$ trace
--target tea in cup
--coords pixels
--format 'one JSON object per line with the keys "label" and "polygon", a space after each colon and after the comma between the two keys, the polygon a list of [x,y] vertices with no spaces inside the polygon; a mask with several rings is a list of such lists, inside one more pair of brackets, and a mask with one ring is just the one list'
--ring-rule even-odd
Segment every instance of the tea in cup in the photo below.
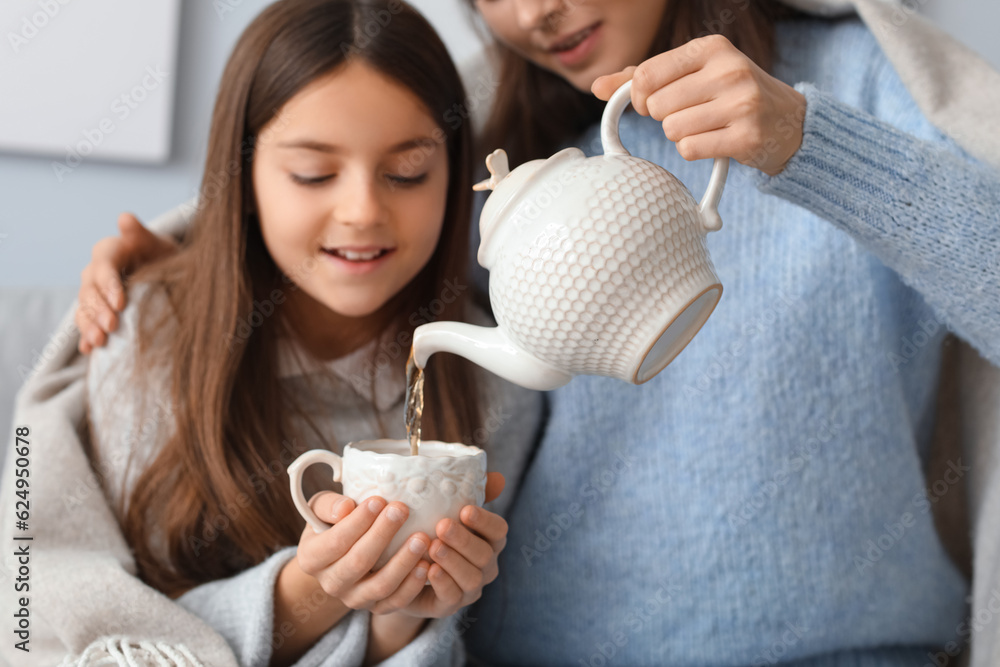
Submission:
{"label": "tea in cup", "polygon": [[302,477],[307,467],[315,463],[325,463],[333,468],[333,481],[342,483],[343,494],[359,505],[369,497],[378,496],[389,502],[398,501],[409,507],[409,515],[375,565],[373,570],[380,569],[414,532],[424,532],[433,539],[436,534],[435,526],[443,517],[458,520],[461,509],[466,505],[482,506],[485,499],[486,469],[486,453],[478,447],[435,441],[420,441],[418,456],[410,455],[411,447],[408,441],[382,439],[348,444],[341,455],[325,449],[316,449],[303,453],[288,468],[292,497],[299,512],[318,534],[331,526],[318,518],[309,506],[302,489]]}

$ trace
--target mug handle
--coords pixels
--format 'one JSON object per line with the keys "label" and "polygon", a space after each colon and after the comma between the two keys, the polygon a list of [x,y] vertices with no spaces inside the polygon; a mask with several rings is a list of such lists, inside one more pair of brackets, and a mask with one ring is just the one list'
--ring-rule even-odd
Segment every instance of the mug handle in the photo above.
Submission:
{"label": "mug handle", "polygon": [[[603,113],[601,123],[601,141],[605,155],[631,155],[621,142],[619,131],[619,121],[626,107],[630,104],[632,81],[628,80],[610,98]],[[699,204],[699,208],[705,228],[709,231],[716,231],[722,228],[722,221],[718,211],[718,205],[725,185],[730,159],[726,158],[715,158],[709,184]]]}
{"label": "mug handle", "polygon": [[298,511],[313,528],[315,533],[320,533],[332,526],[319,519],[309,505],[302,490],[302,478],[305,471],[309,466],[315,463],[325,463],[333,467],[333,482],[340,482],[342,477],[342,469],[343,461],[340,455],[325,449],[315,449],[306,452],[299,456],[288,468],[288,473],[290,480],[290,488],[293,501]]}

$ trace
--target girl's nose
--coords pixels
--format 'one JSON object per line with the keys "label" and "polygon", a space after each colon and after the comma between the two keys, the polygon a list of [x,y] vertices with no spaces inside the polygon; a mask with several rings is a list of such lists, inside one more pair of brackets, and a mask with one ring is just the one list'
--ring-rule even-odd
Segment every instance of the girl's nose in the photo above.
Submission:
{"label": "girl's nose", "polygon": [[516,17],[519,27],[527,31],[535,30],[550,31],[554,29],[563,11],[564,0],[513,0]]}
{"label": "girl's nose", "polygon": [[339,222],[348,226],[365,227],[381,224],[384,220],[385,209],[382,202],[378,184],[374,178],[357,178],[346,188],[336,208],[336,217]]}

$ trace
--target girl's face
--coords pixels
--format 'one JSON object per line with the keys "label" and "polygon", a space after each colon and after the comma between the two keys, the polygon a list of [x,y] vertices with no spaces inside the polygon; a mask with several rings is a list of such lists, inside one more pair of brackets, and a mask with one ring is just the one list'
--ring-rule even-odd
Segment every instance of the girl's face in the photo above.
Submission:
{"label": "girl's face", "polygon": [[523,57],[560,76],[582,91],[589,92],[591,84],[599,76],[619,71],[630,65],[638,65],[646,56],[654,41],[668,0],[476,0],[476,6],[487,24],[497,38]]}
{"label": "girl's face", "polygon": [[335,335],[338,328],[357,329],[358,319],[373,315],[416,276],[429,260],[438,242],[445,212],[448,181],[448,159],[443,132],[412,91],[361,62],[351,62],[311,83],[288,101],[259,135],[251,173],[263,240],[276,264],[301,289],[288,297],[297,304],[291,309],[297,330],[315,335]]}

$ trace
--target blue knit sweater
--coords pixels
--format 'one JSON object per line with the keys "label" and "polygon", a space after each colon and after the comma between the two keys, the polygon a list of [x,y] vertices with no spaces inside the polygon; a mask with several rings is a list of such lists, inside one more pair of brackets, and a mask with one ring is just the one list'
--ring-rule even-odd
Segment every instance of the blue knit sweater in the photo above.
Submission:
{"label": "blue knit sweater", "polygon": [[[546,435],[516,499],[499,581],[487,588],[466,636],[470,652],[490,662],[541,665],[879,665],[934,665],[927,653],[970,636],[964,619],[967,584],[941,547],[929,508],[968,470],[961,459],[952,460],[944,479],[926,479],[923,472],[930,436],[943,337],[951,329],[996,364],[1000,358],[1000,173],[971,159],[925,120],[862,22],[801,19],[779,25],[776,76],[806,94],[808,106],[801,149],[774,179],[735,163],[719,209],[725,226],[707,242],[725,290],[719,306],[697,337],[663,373],[639,388],[606,378],[580,377],[553,393]],[[707,185],[711,161],[687,163],[664,137],[658,123],[628,112],[621,123],[624,146],[676,174],[698,198]],[[587,153],[601,152],[596,126],[577,142]]]}

